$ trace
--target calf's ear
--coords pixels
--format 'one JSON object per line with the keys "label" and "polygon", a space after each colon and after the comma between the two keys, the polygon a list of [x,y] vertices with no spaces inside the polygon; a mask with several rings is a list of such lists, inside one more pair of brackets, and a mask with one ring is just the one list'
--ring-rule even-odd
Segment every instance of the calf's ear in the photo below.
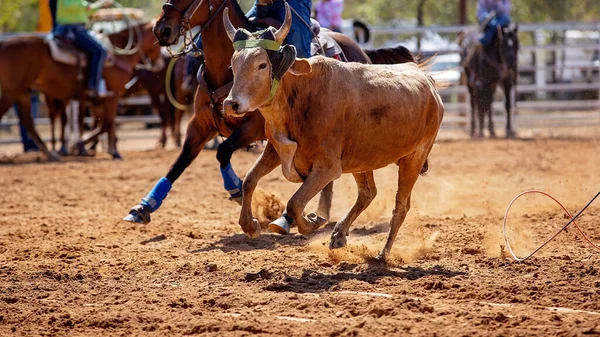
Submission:
{"label": "calf's ear", "polygon": [[312,71],[312,67],[308,60],[306,59],[296,59],[294,63],[292,65],[289,70],[290,73],[297,76],[308,74]]}

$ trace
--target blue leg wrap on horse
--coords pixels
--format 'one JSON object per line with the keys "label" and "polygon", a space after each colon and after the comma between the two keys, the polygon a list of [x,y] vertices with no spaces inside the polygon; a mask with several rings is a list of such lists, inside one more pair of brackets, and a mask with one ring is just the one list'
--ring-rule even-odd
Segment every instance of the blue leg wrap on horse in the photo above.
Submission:
{"label": "blue leg wrap on horse", "polygon": [[224,188],[230,193],[231,197],[237,198],[242,195],[242,180],[237,176],[232,167],[230,162],[226,168],[221,168],[220,170],[223,178],[224,184]]}
{"label": "blue leg wrap on horse", "polygon": [[172,184],[168,179],[163,177],[158,181],[148,195],[143,198],[141,204],[145,206],[150,208],[153,212],[157,210],[161,205],[163,201],[167,196],[172,186]]}

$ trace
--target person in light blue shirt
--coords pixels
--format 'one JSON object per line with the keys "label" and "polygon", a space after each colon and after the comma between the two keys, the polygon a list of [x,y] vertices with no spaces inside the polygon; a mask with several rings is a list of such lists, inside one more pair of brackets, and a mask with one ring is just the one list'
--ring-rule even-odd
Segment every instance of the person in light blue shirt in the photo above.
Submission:
{"label": "person in light blue shirt", "polygon": [[483,36],[480,38],[480,42],[484,48],[490,46],[495,37],[497,32],[497,26],[508,27],[511,21],[510,12],[511,8],[511,4],[510,0],[479,0],[477,12],[478,21],[481,23],[493,12],[495,12],[495,17],[491,19],[484,29]]}

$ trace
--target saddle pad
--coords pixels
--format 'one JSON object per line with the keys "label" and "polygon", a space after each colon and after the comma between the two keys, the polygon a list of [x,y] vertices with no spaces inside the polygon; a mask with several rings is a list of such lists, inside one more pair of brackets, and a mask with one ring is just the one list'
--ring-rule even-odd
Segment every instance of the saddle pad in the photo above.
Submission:
{"label": "saddle pad", "polygon": [[78,66],[83,67],[87,66],[87,58],[86,54],[78,50],[71,46],[59,41],[55,39],[50,35],[45,41],[49,48],[52,59],[60,63],[76,67]]}
{"label": "saddle pad", "polygon": [[[317,37],[318,39],[318,44],[314,39],[311,43],[311,55],[313,56],[322,54],[320,48],[322,47],[325,53],[324,56],[331,57],[342,54],[343,52],[341,48],[334,39],[330,37],[323,34],[321,34]],[[323,27],[320,32],[327,31]]]}

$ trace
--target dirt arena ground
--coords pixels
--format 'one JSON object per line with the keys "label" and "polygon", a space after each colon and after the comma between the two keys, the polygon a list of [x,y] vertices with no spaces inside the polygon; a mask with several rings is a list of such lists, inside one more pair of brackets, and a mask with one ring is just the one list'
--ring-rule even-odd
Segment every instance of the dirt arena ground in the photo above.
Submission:
{"label": "dirt arena ground", "polygon": [[[533,188],[548,191],[576,212],[597,192],[600,185],[600,163],[599,138],[537,140],[440,141],[432,152],[428,176],[419,178],[413,194],[413,206],[399,234],[390,262],[384,266],[372,260],[385,241],[397,179],[394,165],[376,172],[379,193],[373,204],[354,224],[347,249],[331,252],[326,247],[331,225],[312,236],[263,234],[258,240],[246,239],[237,224],[239,206],[226,199],[213,151],[204,151],[178,182],[150,225],[142,227],[120,221],[162,175],[177,155],[176,150],[123,152],[125,162],[112,162],[106,155],[84,160],[71,159],[60,163],[39,163],[32,157],[18,158],[0,167],[0,335],[72,335],[76,336],[185,335],[229,336],[260,335],[287,336],[344,336],[425,335],[429,336],[516,335],[600,335],[600,254],[588,248],[571,228],[525,264],[508,260],[502,234],[502,219],[506,205],[518,192]],[[510,237],[518,252],[523,253],[537,245],[566,221],[559,207],[538,196],[518,201],[510,217]],[[352,178],[344,175],[335,185],[333,220],[338,219],[352,204],[356,191]],[[260,189],[286,201],[298,186],[284,180],[278,169],[263,180]],[[594,241],[600,242],[600,208],[598,203],[587,211],[579,223]],[[243,175],[258,155],[239,151],[232,160],[238,173]]]}

